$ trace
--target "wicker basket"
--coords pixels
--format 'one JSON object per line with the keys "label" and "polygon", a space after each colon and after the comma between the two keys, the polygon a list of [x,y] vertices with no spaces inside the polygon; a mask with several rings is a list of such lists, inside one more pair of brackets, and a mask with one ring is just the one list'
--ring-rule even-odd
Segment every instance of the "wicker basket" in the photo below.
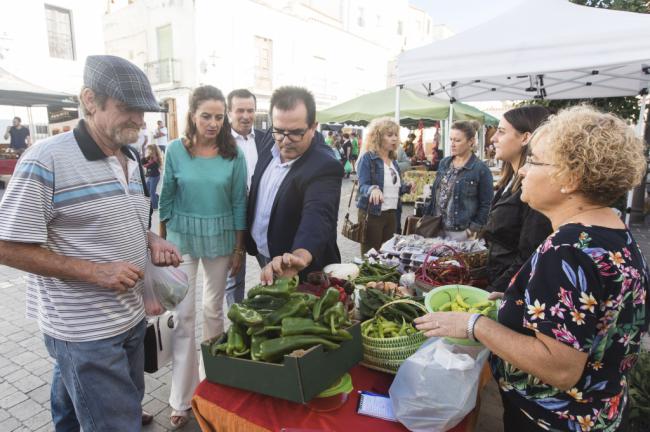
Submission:
{"label": "wicker basket", "polygon": [[[390,338],[376,338],[363,335],[363,329],[371,321],[376,318],[373,318],[362,323],[362,340],[364,356],[363,364],[369,367],[380,370],[396,373],[400,365],[409,357],[416,352],[419,347],[423,344],[426,338],[420,331],[407,336],[402,336]],[[375,317],[380,315],[382,310],[390,305],[400,303],[405,303],[413,305],[426,312],[426,308],[419,303],[408,299],[398,299],[381,306],[375,313]]]}

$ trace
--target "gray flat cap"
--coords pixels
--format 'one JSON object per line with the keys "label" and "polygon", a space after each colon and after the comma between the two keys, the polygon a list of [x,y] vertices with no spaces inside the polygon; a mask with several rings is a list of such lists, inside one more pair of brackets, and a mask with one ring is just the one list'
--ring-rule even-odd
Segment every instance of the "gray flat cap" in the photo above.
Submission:
{"label": "gray flat cap", "polygon": [[84,70],[84,85],[93,90],[107,95],[124,103],[131,108],[148,112],[158,112],[163,110],[157,102],[148,79],[142,70],[127,60],[120,57],[108,55],[93,55],[87,57]]}

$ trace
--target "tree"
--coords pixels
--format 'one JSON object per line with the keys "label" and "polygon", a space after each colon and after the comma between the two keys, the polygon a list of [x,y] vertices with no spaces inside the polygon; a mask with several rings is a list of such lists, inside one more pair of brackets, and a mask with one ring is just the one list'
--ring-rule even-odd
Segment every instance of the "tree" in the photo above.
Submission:
{"label": "tree", "polygon": [[[639,100],[635,97],[613,97],[609,98],[577,99],[555,100],[535,100],[522,102],[522,105],[527,104],[539,104],[547,107],[554,111],[570,106],[582,103],[587,103],[605,112],[611,112],[623,118],[636,123],[639,119]],[[610,9],[615,10],[650,14],[650,0],[569,0],[573,3],[586,6]],[[632,222],[640,222],[643,220],[645,188],[645,180],[640,186],[635,189],[632,209]],[[646,154],[650,140],[650,103],[645,114],[646,122],[644,134],[646,145]]]}
{"label": "tree", "polygon": [[604,8],[625,11],[643,13],[650,13],[650,1],[644,0],[571,0],[573,3],[588,6]]}
{"label": "tree", "polygon": [[[623,118],[636,123],[638,119],[639,112],[638,101],[637,97],[612,97],[610,98],[578,99],[554,100],[540,100],[526,101],[527,104],[531,103],[544,105],[552,110],[556,111],[562,108],[582,103],[588,103],[605,112],[611,112]],[[586,6],[641,13],[646,13],[650,14],[650,0],[569,0],[573,3]],[[650,135],[650,122],[646,122],[646,136]],[[650,119],[647,114],[646,118]]]}

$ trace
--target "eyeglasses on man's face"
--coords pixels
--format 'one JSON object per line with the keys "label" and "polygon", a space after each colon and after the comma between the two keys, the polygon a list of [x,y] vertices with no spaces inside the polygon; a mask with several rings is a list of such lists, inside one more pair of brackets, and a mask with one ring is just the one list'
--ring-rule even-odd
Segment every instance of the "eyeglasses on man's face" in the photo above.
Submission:
{"label": "eyeglasses on man's face", "polygon": [[545,163],[537,161],[536,162],[533,158],[533,155],[528,155],[525,160],[525,165],[532,166],[554,166],[553,164]]}
{"label": "eyeglasses on man's face", "polygon": [[303,129],[287,130],[283,131],[273,128],[272,133],[274,140],[278,142],[282,142],[286,136],[291,142],[296,143],[302,140],[304,136],[308,131],[310,129]]}

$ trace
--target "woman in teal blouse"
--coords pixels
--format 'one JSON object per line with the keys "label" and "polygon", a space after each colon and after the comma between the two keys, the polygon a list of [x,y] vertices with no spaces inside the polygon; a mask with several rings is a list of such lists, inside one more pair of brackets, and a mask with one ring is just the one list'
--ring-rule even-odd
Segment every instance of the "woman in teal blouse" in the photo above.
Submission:
{"label": "woman in teal blouse", "polygon": [[245,257],[244,236],[246,225],[246,202],[247,170],[243,154],[236,146],[226,114],[226,101],[220,90],[212,86],[202,86],[195,89],[190,97],[185,136],[171,142],[167,149],[164,175],[160,203],[161,235],[176,245],[183,255],[182,269],[187,273],[190,285],[187,296],[178,307],[175,314],[177,325],[173,339],[172,376],[170,399],[172,427],[180,427],[187,422],[191,398],[199,380],[199,368],[195,343],[195,305],[196,277],[199,261],[203,268],[203,340],[222,334],[224,327],[223,299],[228,270],[233,274],[237,273]]}

